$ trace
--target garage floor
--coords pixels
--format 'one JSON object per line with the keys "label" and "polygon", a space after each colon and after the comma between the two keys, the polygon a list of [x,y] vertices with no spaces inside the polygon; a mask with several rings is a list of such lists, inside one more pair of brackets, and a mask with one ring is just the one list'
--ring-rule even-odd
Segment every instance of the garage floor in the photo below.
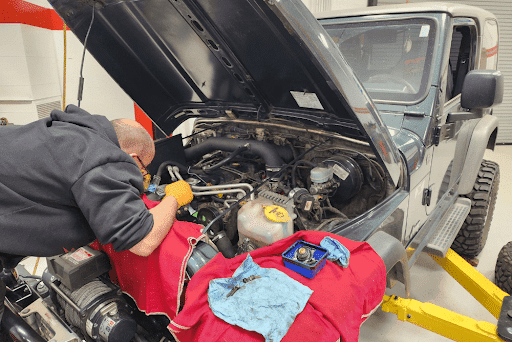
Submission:
{"label": "garage floor", "polygon": [[[425,302],[429,302],[468,316],[472,318],[496,324],[497,320],[478,302],[470,295],[464,289],[427,255],[423,253],[411,270],[411,298]],[[483,251],[478,257],[480,261],[477,269],[490,280],[494,281],[494,269],[498,253],[507,242],[512,241],[512,229],[509,225],[512,218],[511,210],[512,206],[512,157],[512,146],[501,145],[496,147],[495,151],[487,151],[484,158],[497,162],[500,166],[500,186],[492,224],[487,243]],[[399,342],[404,341],[441,342],[450,340],[406,322],[399,321],[395,315],[378,310],[361,326],[360,341]],[[404,287],[399,284],[391,290],[387,289],[387,294],[395,294],[399,296],[404,296]],[[34,268],[36,258],[28,258],[23,263],[31,273]],[[45,267],[45,262],[42,258],[36,273],[40,274]]]}

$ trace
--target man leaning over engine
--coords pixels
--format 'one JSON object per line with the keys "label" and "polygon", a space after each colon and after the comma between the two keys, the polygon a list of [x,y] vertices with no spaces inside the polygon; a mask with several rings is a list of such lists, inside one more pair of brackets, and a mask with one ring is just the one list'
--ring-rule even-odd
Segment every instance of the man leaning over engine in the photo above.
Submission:
{"label": "man leaning over engine", "polygon": [[192,192],[185,181],[175,182],[167,192],[171,194],[149,211],[140,196],[143,192],[143,176],[155,153],[154,144],[150,136],[141,125],[132,120],[122,119],[110,122],[104,116],[92,115],[70,104],[65,111],[54,110],[49,117],[21,126],[4,126],[0,130],[0,252],[18,255],[51,256],[85,245],[96,239],[103,245],[111,243],[116,251],[129,250],[137,255],[148,256],[158,247],[171,228],[178,207],[192,201]]}

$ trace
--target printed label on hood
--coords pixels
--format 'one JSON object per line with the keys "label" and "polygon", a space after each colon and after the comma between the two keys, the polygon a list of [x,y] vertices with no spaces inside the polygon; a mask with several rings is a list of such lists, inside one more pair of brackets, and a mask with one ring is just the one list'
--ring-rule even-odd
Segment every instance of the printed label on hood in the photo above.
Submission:
{"label": "printed label on hood", "polygon": [[314,93],[310,93],[295,91],[290,91],[291,95],[293,96],[299,107],[317,109],[323,110],[324,108],[320,102],[316,94]]}

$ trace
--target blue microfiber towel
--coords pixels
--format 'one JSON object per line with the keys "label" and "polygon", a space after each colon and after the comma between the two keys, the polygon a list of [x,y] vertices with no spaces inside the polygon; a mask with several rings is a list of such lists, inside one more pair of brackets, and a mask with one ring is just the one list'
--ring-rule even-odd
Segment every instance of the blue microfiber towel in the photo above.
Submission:
{"label": "blue microfiber towel", "polygon": [[[215,315],[230,324],[235,325],[251,331],[255,331],[263,335],[267,342],[276,342],[281,341],[298,314],[303,310],[313,291],[280,271],[270,268],[262,268],[253,261],[252,257],[248,255],[244,262],[240,265],[231,278],[223,278],[211,280],[209,284],[208,295],[209,306]],[[227,296],[236,284],[242,287],[229,297]],[[243,279],[252,279],[244,284]],[[250,276],[261,276],[255,279]]]}
{"label": "blue microfiber towel", "polygon": [[329,237],[326,237],[321,241],[320,246],[328,250],[329,254],[327,258],[329,260],[337,263],[345,268],[348,267],[349,263],[350,254],[349,250],[338,241]]}

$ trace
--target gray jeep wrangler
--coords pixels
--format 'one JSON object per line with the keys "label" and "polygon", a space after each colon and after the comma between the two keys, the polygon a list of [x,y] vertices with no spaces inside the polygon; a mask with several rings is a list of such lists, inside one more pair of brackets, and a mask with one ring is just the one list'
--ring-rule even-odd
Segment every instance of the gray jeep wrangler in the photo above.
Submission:
{"label": "gray jeep wrangler", "polygon": [[[315,18],[300,1],[230,0],[214,6],[208,1],[155,1],[119,2],[106,0],[94,3],[97,16],[87,39],[87,49],[154,122],[157,131],[169,135],[180,125],[195,119],[191,135],[182,138],[178,135],[158,141],[155,159],[150,168],[154,174],[151,197],[158,198],[163,185],[181,177],[191,184],[196,198],[178,217],[200,223],[225,257],[263,246],[298,230],[323,230],[356,240],[368,240],[386,262],[389,279],[397,278],[408,286],[408,269],[423,250],[442,256],[450,246],[463,255],[476,257],[485,243],[498,187],[499,171],[497,164],[482,159],[485,148],[494,148],[498,123],[490,109],[503,99],[503,78],[497,66],[498,24],[493,14],[475,7],[439,3],[373,7],[339,13],[323,13]],[[254,229],[240,213],[251,201],[271,202],[286,208],[294,223],[268,238],[264,224]],[[64,0],[49,0],[78,38],[85,42],[91,19],[92,6]]]}

